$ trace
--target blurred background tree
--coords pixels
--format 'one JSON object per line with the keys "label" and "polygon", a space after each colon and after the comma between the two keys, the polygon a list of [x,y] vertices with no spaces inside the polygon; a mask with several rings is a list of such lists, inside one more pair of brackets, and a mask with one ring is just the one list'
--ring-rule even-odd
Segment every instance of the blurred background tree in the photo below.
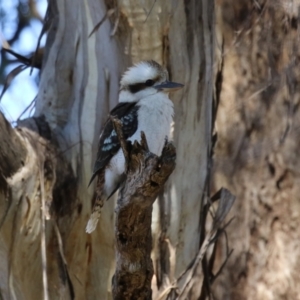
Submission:
{"label": "blurred background tree", "polygon": [[299,105],[300,95],[300,70],[299,1],[275,0],[277,1],[216,0],[217,29],[219,40],[219,52],[223,65],[223,78],[216,127],[218,134],[218,140],[215,151],[213,182],[216,186],[226,186],[238,197],[231,214],[236,217],[228,230],[228,239],[234,250],[233,254],[225,270],[216,283],[215,294],[217,299],[262,299],[266,300],[277,299],[300,299],[299,281],[300,231],[300,202],[299,177],[300,161],[299,157],[300,125]]}

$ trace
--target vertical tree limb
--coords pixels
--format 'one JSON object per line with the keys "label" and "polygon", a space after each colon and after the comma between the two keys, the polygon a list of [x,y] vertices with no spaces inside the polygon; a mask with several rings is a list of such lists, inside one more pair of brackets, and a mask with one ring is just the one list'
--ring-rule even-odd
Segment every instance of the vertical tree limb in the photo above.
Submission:
{"label": "vertical tree limb", "polygon": [[[129,156],[130,161],[126,181],[120,192],[117,204],[116,213],[115,235],[116,241],[116,270],[113,280],[113,295],[114,299],[152,299],[151,283],[153,272],[153,267],[151,258],[152,242],[151,230],[152,210],[152,206],[160,191],[175,167],[175,162],[176,154],[174,146],[166,141],[161,158],[149,152],[145,136],[142,131],[141,145],[136,141],[132,147]],[[120,124],[114,122],[115,128]]]}

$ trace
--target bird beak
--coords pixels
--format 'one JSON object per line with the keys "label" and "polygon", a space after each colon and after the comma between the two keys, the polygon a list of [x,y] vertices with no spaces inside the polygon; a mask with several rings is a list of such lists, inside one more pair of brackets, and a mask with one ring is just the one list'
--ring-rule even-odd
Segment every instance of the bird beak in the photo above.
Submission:
{"label": "bird beak", "polygon": [[166,92],[170,92],[178,90],[182,88],[183,88],[184,85],[183,84],[167,81],[163,82],[163,83],[153,86],[154,88],[160,91]]}

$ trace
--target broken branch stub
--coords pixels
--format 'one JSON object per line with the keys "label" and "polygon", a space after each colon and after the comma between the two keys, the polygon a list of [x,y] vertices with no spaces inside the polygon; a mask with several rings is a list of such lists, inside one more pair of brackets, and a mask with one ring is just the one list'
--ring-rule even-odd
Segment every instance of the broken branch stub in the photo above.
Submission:
{"label": "broken branch stub", "polygon": [[135,141],[129,154],[129,163],[126,181],[120,191],[116,209],[116,222],[115,226],[116,246],[116,271],[113,278],[113,295],[114,299],[151,299],[152,294],[151,287],[151,282],[153,274],[153,267],[151,258],[152,242],[151,230],[152,210],[152,206],[160,191],[175,167],[176,151],[172,143],[166,142],[160,158],[149,151],[144,133],[142,133],[141,145]]}

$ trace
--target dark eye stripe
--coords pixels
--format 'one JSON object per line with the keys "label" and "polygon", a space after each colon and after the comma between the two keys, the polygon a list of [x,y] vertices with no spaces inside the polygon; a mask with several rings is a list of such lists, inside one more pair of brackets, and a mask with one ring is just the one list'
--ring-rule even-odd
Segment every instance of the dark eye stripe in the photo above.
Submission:
{"label": "dark eye stripe", "polygon": [[158,75],[157,77],[153,79],[149,79],[145,82],[133,84],[128,86],[128,90],[129,89],[131,93],[136,93],[146,88],[154,85],[160,78]]}
{"label": "dark eye stripe", "polygon": [[129,89],[131,93],[136,93],[146,88],[147,86],[146,87],[145,83],[136,83],[138,84],[129,85]]}

